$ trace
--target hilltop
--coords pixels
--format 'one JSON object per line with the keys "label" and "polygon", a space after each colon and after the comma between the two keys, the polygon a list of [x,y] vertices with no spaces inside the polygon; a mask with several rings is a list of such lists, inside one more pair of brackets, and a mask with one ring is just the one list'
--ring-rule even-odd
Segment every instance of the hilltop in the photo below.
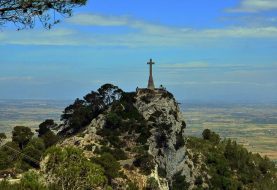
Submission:
{"label": "hilltop", "polygon": [[[105,84],[96,91],[92,91],[81,99],[76,99],[74,103],[65,108],[62,118],[63,124],[59,126],[49,120],[43,123],[38,130],[39,138],[32,138],[31,132],[24,128],[29,137],[22,145],[15,137],[12,142],[13,147],[26,153],[31,157],[35,156],[34,160],[23,157],[10,162],[10,168],[25,173],[18,185],[0,184],[6,188],[57,189],[63,188],[68,189],[135,189],[164,190],[171,189],[175,190],[194,189],[277,189],[276,167],[268,158],[264,158],[257,154],[250,153],[246,149],[232,141],[222,139],[216,134],[208,129],[203,131],[203,138],[186,137],[186,123],[182,115],[178,104],[173,95],[164,89],[151,90],[147,89],[139,89],[135,92],[124,92],[116,86],[109,84]],[[59,129],[56,136],[52,131],[53,129]],[[7,169],[0,160],[1,169]],[[31,154],[35,150],[40,150],[39,154]],[[0,153],[6,154],[7,150],[2,149]],[[36,170],[27,172],[31,168],[36,168]],[[34,163],[37,159],[41,163]]]}

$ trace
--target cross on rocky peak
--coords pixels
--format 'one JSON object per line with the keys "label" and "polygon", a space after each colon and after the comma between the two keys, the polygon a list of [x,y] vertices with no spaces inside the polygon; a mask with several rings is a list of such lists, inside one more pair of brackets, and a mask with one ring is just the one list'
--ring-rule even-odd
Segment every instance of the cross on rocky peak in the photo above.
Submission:
{"label": "cross on rocky peak", "polygon": [[146,63],[149,64],[150,68],[149,78],[148,83],[148,89],[154,90],[155,88],[153,77],[152,72],[152,65],[156,63],[152,61],[152,60],[151,58],[149,62]]}

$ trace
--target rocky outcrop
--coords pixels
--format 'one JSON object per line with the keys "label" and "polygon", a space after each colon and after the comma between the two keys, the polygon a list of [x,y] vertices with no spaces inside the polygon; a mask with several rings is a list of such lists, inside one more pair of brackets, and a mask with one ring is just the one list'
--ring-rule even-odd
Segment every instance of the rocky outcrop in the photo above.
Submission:
{"label": "rocky outcrop", "polygon": [[[135,106],[147,121],[151,122],[155,127],[151,130],[152,136],[148,139],[149,145],[149,153],[154,156],[156,164],[156,169],[155,173],[157,173],[156,178],[160,183],[162,189],[168,189],[174,175],[179,172],[183,175],[185,175],[188,182],[192,180],[191,171],[188,165],[186,152],[184,130],[186,126],[184,119],[180,111],[180,109],[176,101],[170,93],[165,91],[163,92],[147,91],[138,93],[136,100]],[[165,184],[165,180],[163,178],[167,179]]]}
{"label": "rocky outcrop", "polygon": [[[126,146],[122,149],[128,156],[127,160],[121,161],[122,171],[131,181],[135,180],[138,185],[141,189],[147,184],[147,179],[154,178],[158,184],[160,190],[169,190],[174,180],[175,174],[185,176],[187,183],[191,183],[190,188],[192,188],[195,179],[198,174],[197,166],[194,165],[190,158],[191,156],[185,145],[185,132],[186,124],[178,104],[172,94],[164,90],[160,91],[146,90],[139,90],[134,96],[131,104],[144,119],[145,127],[138,131],[143,131],[147,134],[145,131],[149,130],[150,134],[145,145],[148,147],[148,154],[152,156],[155,166],[150,174],[142,174],[139,169],[126,169],[126,165],[130,168],[134,167],[133,162],[139,155],[141,153],[134,153],[133,149],[142,145],[138,143],[138,137],[141,135],[131,130],[127,134],[127,131],[117,135],[122,142],[123,140]],[[107,124],[107,116],[112,113],[122,112],[130,110],[130,102],[127,103],[123,101],[116,106],[112,106],[103,113],[91,121],[91,123],[79,134],[66,139],[59,146],[76,146],[83,149],[87,157],[97,156],[96,149],[100,150],[104,146],[113,149],[118,148],[110,143],[103,145],[103,141],[107,141],[108,137],[103,134],[103,130]],[[124,125],[133,119],[125,118],[121,124]],[[120,178],[115,181],[122,181]]]}

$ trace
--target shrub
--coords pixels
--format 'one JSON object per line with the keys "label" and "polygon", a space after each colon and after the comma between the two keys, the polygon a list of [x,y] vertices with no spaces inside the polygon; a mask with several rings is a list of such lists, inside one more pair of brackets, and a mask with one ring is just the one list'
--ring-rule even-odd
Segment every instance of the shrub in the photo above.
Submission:
{"label": "shrub", "polygon": [[0,170],[8,169],[9,168],[14,167],[17,161],[20,160],[20,156],[14,153],[14,150],[19,152],[20,150],[20,149],[17,143],[13,142],[7,142],[6,144],[1,147],[0,152]]}
{"label": "shrub", "polygon": [[163,167],[158,166],[158,175],[163,178],[166,178],[167,174],[166,169],[162,168]]}
{"label": "shrub", "polygon": [[159,190],[159,185],[156,179],[152,177],[151,177],[147,179],[146,188],[144,189],[149,190]]}
{"label": "shrub", "polygon": [[168,146],[168,140],[166,134],[164,132],[160,132],[156,137],[156,147],[159,148],[167,148]]}
{"label": "shrub", "polygon": [[[30,167],[39,168],[39,166],[41,158],[42,155],[45,150],[45,148],[43,140],[39,138],[33,138],[28,144],[22,151],[25,156],[23,156],[22,161],[24,163],[20,163],[22,164],[21,167],[23,170],[28,170]],[[29,168],[28,166],[29,164]]]}
{"label": "shrub", "polygon": [[53,133],[55,132],[50,131],[46,132],[44,135],[43,134],[41,138],[42,138],[44,142],[46,148],[48,148],[54,145],[59,141],[59,137],[58,136]]}
{"label": "shrub", "polygon": [[90,160],[93,160],[91,161],[100,165],[104,168],[104,173],[107,177],[109,181],[110,184],[112,182],[110,181],[114,178],[118,177],[120,173],[119,174],[120,166],[120,165],[114,157],[109,153],[104,153],[99,157],[95,157]]}
{"label": "shrub", "polygon": [[20,126],[16,126],[16,128],[15,126],[12,132],[12,141],[18,143],[19,146],[21,150],[24,148],[24,147],[30,140],[34,134],[29,127]]}
{"label": "shrub", "polygon": [[139,190],[139,188],[137,184],[133,182],[129,182],[128,181],[126,190]]}
{"label": "shrub", "polygon": [[182,175],[181,176],[181,172],[179,172],[175,174],[172,179],[172,190],[187,190],[189,187],[189,183],[186,182],[186,177]]}
{"label": "shrub", "polygon": [[116,160],[126,160],[128,158],[127,155],[122,149],[118,148],[112,149],[106,146],[102,146],[104,147],[101,147],[101,150],[97,153],[99,154],[108,153],[112,155]]}
{"label": "shrub", "polygon": [[29,172],[24,173],[23,178],[22,176],[21,183],[20,181],[22,187],[24,188],[22,189],[35,190],[44,190],[48,189],[43,183],[43,179],[40,174],[37,173],[33,171],[29,171]]}
{"label": "shrub", "polygon": [[199,177],[196,177],[194,184],[198,186],[202,185],[203,184],[203,180],[201,176],[197,176]]}
{"label": "shrub", "polygon": [[104,175],[104,169],[99,165],[95,163],[88,161],[84,156],[81,150],[71,147],[67,147],[63,149],[58,147],[52,147],[44,154],[49,156],[45,171],[49,175],[53,178],[54,176],[55,182],[54,186],[62,187],[68,190],[73,190],[77,187],[81,189],[98,188],[103,188],[106,183],[106,178]]}
{"label": "shrub", "polygon": [[105,128],[111,129],[115,129],[120,127],[122,120],[116,113],[112,112],[111,112],[107,115],[106,120]]}
{"label": "shrub", "polygon": [[202,134],[203,138],[203,139],[208,140],[211,142],[216,143],[214,144],[218,144],[220,141],[220,136],[214,132],[213,132],[209,129],[205,129]]}
{"label": "shrub", "polygon": [[174,145],[175,149],[176,150],[177,150],[185,145],[185,141],[181,130],[179,133],[176,133],[176,144]]}
{"label": "shrub", "polygon": [[146,175],[150,175],[155,166],[154,160],[153,156],[152,156],[147,153],[146,154],[139,156],[135,159],[133,163],[135,167],[139,167],[143,174],[144,173]]}

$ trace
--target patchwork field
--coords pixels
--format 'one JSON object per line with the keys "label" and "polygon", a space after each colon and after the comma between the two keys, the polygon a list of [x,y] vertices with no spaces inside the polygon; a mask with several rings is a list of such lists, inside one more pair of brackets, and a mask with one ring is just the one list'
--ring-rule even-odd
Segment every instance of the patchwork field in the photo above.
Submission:
{"label": "patchwork field", "polygon": [[39,127],[37,126],[46,119],[53,119],[58,122],[61,116],[63,109],[71,102],[65,101],[31,100],[0,100],[0,132],[7,132],[7,136],[12,130],[14,126],[28,126],[34,129]]}
{"label": "patchwork field", "polygon": [[253,152],[258,152],[263,155],[265,155],[277,162],[277,105],[212,105],[182,104],[182,109],[188,125],[187,130],[187,135],[200,136],[202,132],[206,127],[218,133],[221,137],[230,138],[235,140]]}

